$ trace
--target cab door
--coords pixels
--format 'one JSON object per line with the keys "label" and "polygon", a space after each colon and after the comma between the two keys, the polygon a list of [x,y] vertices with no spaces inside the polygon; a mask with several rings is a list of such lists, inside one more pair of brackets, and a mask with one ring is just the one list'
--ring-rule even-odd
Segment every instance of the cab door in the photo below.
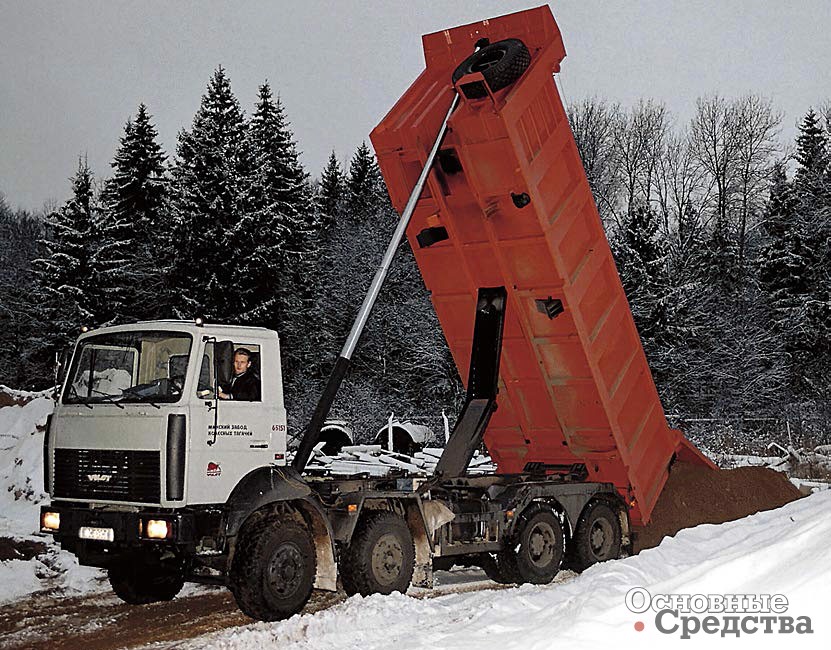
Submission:
{"label": "cab door", "polygon": [[[263,381],[262,367],[275,352],[266,340],[249,339],[231,341],[234,351],[243,348],[251,354],[253,361],[248,371],[255,374],[260,384],[260,400],[240,401],[229,399],[216,399],[217,380],[224,380],[218,371],[217,352],[228,343],[210,340],[205,342],[197,360],[199,371],[195,389],[198,400],[191,412],[191,452],[188,467],[188,503],[223,503],[240,480],[252,470],[275,461],[275,455],[285,456],[285,449],[276,450],[272,442],[281,422],[285,426],[285,413],[282,407],[282,395],[278,401],[269,388],[271,381]],[[227,390],[227,384],[221,388]]]}

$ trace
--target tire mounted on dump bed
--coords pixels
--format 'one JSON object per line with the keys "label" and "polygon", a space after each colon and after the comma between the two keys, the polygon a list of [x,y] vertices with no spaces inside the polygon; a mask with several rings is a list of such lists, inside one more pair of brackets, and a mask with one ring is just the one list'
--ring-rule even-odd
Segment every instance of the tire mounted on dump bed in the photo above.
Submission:
{"label": "tire mounted on dump bed", "polygon": [[[506,39],[488,45],[480,49],[463,61],[455,70],[452,75],[453,85],[465,75],[475,72],[481,73],[492,92],[496,92],[510,85],[520,78],[530,64],[531,56],[525,44],[520,39]],[[463,91],[468,98],[474,99],[486,97],[487,93],[485,89],[471,85]]]}

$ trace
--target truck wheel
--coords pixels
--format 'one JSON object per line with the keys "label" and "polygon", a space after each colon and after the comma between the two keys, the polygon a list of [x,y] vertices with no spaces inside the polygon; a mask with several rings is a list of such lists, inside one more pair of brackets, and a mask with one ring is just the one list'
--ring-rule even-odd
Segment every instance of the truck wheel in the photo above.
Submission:
{"label": "truck wheel", "polygon": [[621,553],[621,545],[622,533],[618,517],[611,507],[600,501],[594,501],[589,505],[581,516],[576,528],[574,539],[577,570],[581,571],[596,563],[618,558]]}
{"label": "truck wheel", "polygon": [[544,584],[551,582],[559,570],[564,550],[564,536],[561,524],[556,514],[547,509],[537,509],[523,516],[515,535],[516,545],[508,551],[512,557],[506,568],[515,573],[521,583]]}
{"label": "truck wheel", "polygon": [[257,520],[243,530],[234,553],[230,574],[229,586],[241,611],[254,620],[271,621],[287,618],[300,611],[309,599],[315,579],[316,561],[313,543],[307,530],[299,523],[287,517],[270,516]]}
{"label": "truck wheel", "polygon": [[[523,42],[517,39],[506,39],[486,46],[476,52],[463,61],[455,70],[452,75],[453,85],[464,75],[476,72],[481,73],[493,93],[510,85],[520,78],[529,65],[531,59],[529,51]],[[465,94],[468,98],[475,99],[487,96],[486,89],[473,87],[465,88]]]}
{"label": "truck wheel", "polygon": [[341,564],[341,574],[343,586],[347,594],[352,595],[359,593],[365,596],[375,593],[388,594],[394,591],[405,592],[410,584],[414,569],[414,546],[412,536],[406,524],[402,518],[389,511],[380,511],[369,516],[355,533],[343,557]]}
{"label": "truck wheel", "polygon": [[124,602],[134,605],[139,605],[171,600],[177,595],[184,585],[184,570],[181,564],[164,564],[147,559],[131,557],[117,562],[108,568],[108,578],[114,593]]}
{"label": "truck wheel", "polygon": [[509,584],[518,582],[519,578],[516,574],[515,567],[515,563],[508,561],[506,566],[506,559],[510,560],[506,555],[500,554],[494,555],[487,553],[481,556],[479,560],[479,565],[484,571],[487,577],[491,580],[499,584]]}

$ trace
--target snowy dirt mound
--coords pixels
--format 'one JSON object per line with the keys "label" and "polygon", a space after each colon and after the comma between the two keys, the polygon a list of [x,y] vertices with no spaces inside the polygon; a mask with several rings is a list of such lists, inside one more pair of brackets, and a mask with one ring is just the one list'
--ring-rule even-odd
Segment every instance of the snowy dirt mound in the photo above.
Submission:
{"label": "snowy dirt mound", "polygon": [[0,586],[0,602],[7,602],[43,589],[56,589],[61,591],[82,592],[104,588],[99,579],[103,574],[97,570],[79,566],[73,555],[59,549],[50,536],[39,536],[39,505],[47,499],[43,486],[42,470],[43,454],[43,439],[47,417],[54,407],[50,391],[35,393],[11,390],[3,386],[0,390]]}
{"label": "snowy dirt mound", "polygon": [[634,552],[657,546],[664,537],[675,535],[678,531],[704,523],[717,524],[742,518],[755,513],[780,507],[803,496],[785,475],[765,467],[740,467],[735,469],[714,471],[704,467],[680,462],[673,465],[667,482],[652,514],[651,522],[647,526],[635,528]]}

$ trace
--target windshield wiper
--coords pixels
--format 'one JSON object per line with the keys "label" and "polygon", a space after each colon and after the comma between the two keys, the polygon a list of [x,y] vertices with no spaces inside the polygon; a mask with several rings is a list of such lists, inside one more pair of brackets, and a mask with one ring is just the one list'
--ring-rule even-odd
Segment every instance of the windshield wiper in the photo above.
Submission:
{"label": "windshield wiper", "polygon": [[76,400],[75,402],[69,402],[72,403],[81,404],[85,406],[90,409],[94,408],[90,404],[82,399],[77,390],[74,384],[70,384],[69,386],[72,392],[75,396]]}
{"label": "windshield wiper", "polygon": [[122,398],[122,395],[115,395],[107,393],[94,389],[90,389],[90,392],[96,393],[106,398],[106,403],[111,403],[115,405],[124,411],[125,407],[116,401],[116,398]]}

